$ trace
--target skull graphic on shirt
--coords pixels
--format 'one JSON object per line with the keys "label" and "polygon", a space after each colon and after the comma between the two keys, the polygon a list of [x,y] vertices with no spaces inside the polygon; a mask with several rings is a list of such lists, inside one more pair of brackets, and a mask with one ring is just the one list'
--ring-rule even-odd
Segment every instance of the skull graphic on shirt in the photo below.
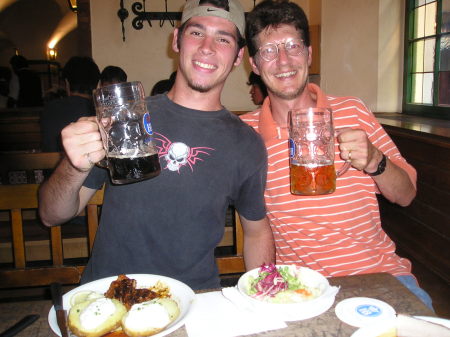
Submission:
{"label": "skull graphic on shirt", "polygon": [[193,166],[199,161],[203,161],[205,160],[199,156],[204,155],[210,156],[210,152],[215,150],[213,148],[207,147],[191,147],[181,142],[171,142],[168,138],[161,134],[155,132],[155,139],[157,142],[157,147],[159,151],[159,157],[165,159],[167,165],[162,169],[166,169],[180,173],[180,168],[187,166],[193,171]]}

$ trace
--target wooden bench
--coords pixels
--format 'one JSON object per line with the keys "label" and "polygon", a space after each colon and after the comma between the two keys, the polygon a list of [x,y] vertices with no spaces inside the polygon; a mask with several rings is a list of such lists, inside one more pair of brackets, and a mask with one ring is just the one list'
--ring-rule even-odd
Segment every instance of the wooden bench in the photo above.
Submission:
{"label": "wooden bench", "polygon": [[22,108],[20,109],[4,109],[0,110],[0,151],[22,151],[39,150],[41,146],[40,116],[42,108]]}
{"label": "wooden bench", "polygon": [[[61,233],[61,226],[55,226],[50,229],[50,237],[43,239],[44,243],[49,249],[51,264],[41,267],[31,266],[31,258],[27,254],[27,242],[24,238],[24,213],[32,211],[36,213],[38,206],[38,193],[39,184],[30,184],[0,185],[0,213],[8,212],[8,217],[11,227],[11,242],[13,261],[13,268],[0,268],[0,288],[35,286],[41,286],[56,282],[67,284],[75,284],[79,282],[85,264],[67,265],[68,255],[64,250],[64,244]],[[220,274],[233,274],[245,272],[243,253],[243,232],[238,213],[232,213],[232,222],[236,225],[225,228],[225,234],[219,246],[233,246],[234,252],[216,257],[216,259]],[[0,166],[2,173],[12,170],[54,169],[63,156],[59,153],[17,153],[13,154],[0,155],[1,162]],[[99,209],[103,202],[103,190],[97,192],[89,202],[86,208],[87,222],[87,240],[83,241],[88,244],[86,253],[77,256],[86,260],[90,255],[99,221]]]}
{"label": "wooden bench", "polygon": [[2,184],[11,184],[10,174],[14,172],[23,172],[26,180],[25,183],[41,183],[43,177],[36,175],[37,171],[41,172],[45,170],[53,170],[57,165],[63,156],[63,153],[57,152],[26,153],[25,153],[6,153],[0,154],[0,176]]}
{"label": "wooden bench", "polygon": [[393,114],[376,114],[378,119],[397,146],[404,157],[417,171],[417,195],[409,207],[401,207],[391,203],[379,196],[381,214],[383,227],[405,257],[418,261],[430,271],[449,284],[450,279],[450,217],[448,210],[450,203],[450,121],[431,120],[412,116],[400,116]]}

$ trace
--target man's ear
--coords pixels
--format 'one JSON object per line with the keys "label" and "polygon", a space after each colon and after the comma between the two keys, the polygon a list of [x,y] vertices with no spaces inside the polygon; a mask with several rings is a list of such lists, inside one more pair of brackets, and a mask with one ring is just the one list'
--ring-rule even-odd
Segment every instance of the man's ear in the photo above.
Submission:
{"label": "man's ear", "polygon": [[242,61],[244,53],[244,48],[241,48],[239,51],[234,63],[234,66],[238,66]]}
{"label": "man's ear", "polygon": [[249,61],[252,68],[252,71],[258,75],[260,75],[259,69],[258,69],[254,59],[254,57],[249,57]]}
{"label": "man's ear", "polygon": [[174,31],[173,35],[172,46],[173,51],[177,53],[179,52],[178,43],[177,44],[178,38],[178,33],[179,31],[177,27]]}

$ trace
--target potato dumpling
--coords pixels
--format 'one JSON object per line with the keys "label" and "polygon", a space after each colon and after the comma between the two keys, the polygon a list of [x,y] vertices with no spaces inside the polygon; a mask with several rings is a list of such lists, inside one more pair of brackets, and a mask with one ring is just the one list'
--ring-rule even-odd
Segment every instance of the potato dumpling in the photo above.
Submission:
{"label": "potato dumpling", "polygon": [[153,300],[133,305],[126,315],[124,315],[122,319],[122,329],[127,335],[133,337],[153,335],[161,331],[178,317],[180,312],[178,305],[172,298],[159,298]]}
{"label": "potato dumpling", "polygon": [[104,298],[100,298],[94,300],[82,302],[75,305],[69,310],[68,323],[70,329],[76,336],[83,337],[99,337],[115,329],[120,326],[121,320],[127,311],[125,306],[119,300]]}

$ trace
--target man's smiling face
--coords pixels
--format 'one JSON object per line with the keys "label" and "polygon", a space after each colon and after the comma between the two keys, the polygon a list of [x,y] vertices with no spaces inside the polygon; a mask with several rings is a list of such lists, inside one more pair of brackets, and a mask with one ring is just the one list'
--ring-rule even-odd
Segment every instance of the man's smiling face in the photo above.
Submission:
{"label": "man's smiling face", "polygon": [[307,83],[309,70],[309,66],[311,63],[311,47],[304,47],[304,52],[294,56],[286,54],[285,43],[289,41],[302,39],[300,32],[290,25],[283,24],[275,28],[269,28],[258,34],[258,46],[260,47],[270,43],[278,45],[278,54],[276,58],[270,61],[265,60],[257,53],[250,60],[254,72],[260,75],[270,92],[274,95],[283,99],[290,100],[295,98],[302,94]]}
{"label": "man's smiling face", "polygon": [[237,36],[236,27],[232,22],[222,18],[211,16],[204,16],[200,17],[193,17],[187,23],[182,33],[180,47],[178,50],[177,43],[178,29],[175,33],[172,46],[174,50],[180,53],[180,63],[179,68],[181,75],[192,89],[202,92],[207,92],[214,88],[218,88],[221,90],[226,80],[234,65],[238,65],[242,60],[243,48],[238,52]]}

